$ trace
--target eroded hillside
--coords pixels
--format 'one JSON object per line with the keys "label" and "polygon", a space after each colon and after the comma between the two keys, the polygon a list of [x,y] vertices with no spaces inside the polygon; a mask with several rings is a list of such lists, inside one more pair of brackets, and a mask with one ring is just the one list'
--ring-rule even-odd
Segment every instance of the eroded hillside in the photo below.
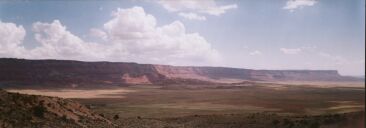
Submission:
{"label": "eroded hillside", "polygon": [[15,93],[11,93],[1,90],[0,91],[0,127],[6,128],[17,127],[77,127],[103,126],[107,126],[112,125],[110,121],[99,115],[94,113],[85,106],[71,100],[54,97],[41,96],[35,95],[28,95]]}

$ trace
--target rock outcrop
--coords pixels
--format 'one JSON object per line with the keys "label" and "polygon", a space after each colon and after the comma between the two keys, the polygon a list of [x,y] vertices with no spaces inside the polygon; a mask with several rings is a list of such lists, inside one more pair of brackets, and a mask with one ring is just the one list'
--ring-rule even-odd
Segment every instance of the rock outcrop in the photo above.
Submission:
{"label": "rock outcrop", "polygon": [[10,93],[0,89],[0,127],[8,128],[15,127],[43,127],[47,128],[52,127],[89,127],[101,125],[101,126],[112,125],[110,121],[99,115],[94,113],[85,106],[71,100],[54,97],[41,96],[35,95],[30,95],[14,93]]}
{"label": "rock outcrop", "polygon": [[181,66],[158,65],[116,62],[88,62],[65,60],[38,60],[10,59],[4,58],[0,60],[0,86],[15,85],[51,85],[54,87],[75,87],[113,85],[140,84],[187,83],[235,83],[249,80],[254,81],[343,81],[364,80],[359,78],[340,76],[336,70],[259,70],[219,67],[203,67]]}
{"label": "rock outcrop", "polygon": [[103,62],[87,62],[64,60],[35,60],[13,59],[0,59],[0,83],[5,86],[10,84],[13,85],[51,85],[54,87],[76,87],[91,86],[114,85],[120,85],[129,84],[132,80],[132,83],[138,83],[140,78],[141,83],[157,83],[166,78],[156,71],[153,65],[149,65],[132,63],[125,63]]}

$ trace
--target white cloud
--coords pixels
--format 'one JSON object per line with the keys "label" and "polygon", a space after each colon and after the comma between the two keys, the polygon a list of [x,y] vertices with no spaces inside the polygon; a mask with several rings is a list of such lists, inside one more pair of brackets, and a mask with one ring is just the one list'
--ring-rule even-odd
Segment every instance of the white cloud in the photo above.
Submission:
{"label": "white cloud", "polygon": [[109,20],[108,22],[104,24],[104,28],[107,32],[110,37],[114,40],[120,40],[137,39],[150,38],[155,34],[154,30],[156,26],[156,20],[154,16],[145,13],[143,8],[141,7],[134,7],[132,8],[126,9],[122,9],[118,8],[117,11],[112,12],[113,19]]}
{"label": "white cloud", "polygon": [[315,0],[288,0],[286,4],[283,8],[283,9],[290,10],[291,12],[295,10],[295,9],[302,8],[306,6],[312,6],[316,4],[318,2]]}
{"label": "white cloud", "polygon": [[209,7],[200,11],[200,12],[205,13],[212,15],[219,16],[225,13],[226,13],[227,10],[239,8],[238,7],[236,4],[232,4],[230,5],[226,5],[218,7]]}
{"label": "white cloud", "polygon": [[256,50],[251,52],[248,54],[253,55],[261,55],[263,53],[257,50]]}
{"label": "white cloud", "polygon": [[206,17],[204,16],[199,15],[195,13],[184,13],[182,12],[178,14],[178,15],[188,19],[191,20],[197,20],[202,21],[206,20]]}
{"label": "white cloud", "polygon": [[20,27],[13,23],[5,23],[1,21],[0,22],[0,57],[21,57],[24,55],[25,49],[22,45],[22,43],[26,34],[26,32],[24,28],[20,25]]}
{"label": "white cloud", "polygon": [[[35,40],[41,45],[26,51],[21,44],[25,35],[25,29],[21,26],[17,27],[14,23],[4,23],[0,22],[0,34],[3,38],[0,39],[0,55],[3,57],[17,57],[35,59],[72,59],[92,61],[98,60],[117,61],[126,61],[144,63],[158,63],[182,65],[211,65],[220,59],[219,53],[198,33],[187,33],[184,24],[179,21],[175,21],[170,24],[160,26],[156,26],[156,21],[155,17],[149,14],[145,13],[144,9],[140,7],[135,7],[126,9],[118,9],[112,13],[112,18],[103,25],[103,28],[89,30],[91,34],[106,41],[100,42],[87,42],[68,31],[66,27],[58,19],[50,23],[37,22],[33,24],[33,30],[35,34]],[[28,56],[22,56],[23,54],[16,54],[13,52],[23,53]]]}
{"label": "white cloud", "polygon": [[170,24],[158,27],[156,24],[156,19],[151,15],[144,12],[143,8],[137,7],[128,9],[119,9],[115,12],[113,12],[113,18],[104,25],[104,28],[111,39],[109,42],[119,45],[130,55],[134,57],[133,59],[140,62],[143,60],[155,61],[154,57],[159,56],[160,60],[172,61],[181,63],[185,62],[180,60],[189,60],[193,62],[200,60],[205,61],[218,60],[218,52],[214,49],[211,46],[204,38],[197,33],[186,33],[184,25],[179,21],[175,21]]}
{"label": "white cloud", "polygon": [[106,41],[108,37],[107,33],[99,29],[93,28],[89,30],[89,35],[93,37],[99,38],[105,41],[105,39]]}
{"label": "white cloud", "polygon": [[47,23],[37,22],[33,24],[33,30],[35,33],[35,38],[37,42],[41,44],[41,46],[35,48],[30,51],[31,58],[39,58],[46,59],[44,58],[64,59],[68,59],[89,60],[95,60],[94,56],[95,57],[100,56],[96,53],[96,48],[100,48],[94,44],[85,42],[81,39],[75,35],[74,35],[68,31],[65,26],[63,26],[59,20],[55,20],[51,23]]}
{"label": "white cloud", "polygon": [[[238,6],[236,4],[220,5],[217,4],[216,1],[212,0],[160,0],[157,2],[161,5],[167,10],[171,12],[193,12],[197,14],[198,13],[209,15],[219,16],[225,13],[229,10],[238,8]],[[188,18],[190,17],[185,17]]]}
{"label": "white cloud", "polygon": [[297,54],[301,52],[303,50],[299,48],[280,48],[280,52],[281,51],[285,54]]}

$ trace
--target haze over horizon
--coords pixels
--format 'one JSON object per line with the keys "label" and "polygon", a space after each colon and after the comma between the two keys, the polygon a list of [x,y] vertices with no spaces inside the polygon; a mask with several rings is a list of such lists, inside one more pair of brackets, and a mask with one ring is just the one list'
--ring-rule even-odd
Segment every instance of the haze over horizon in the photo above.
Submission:
{"label": "haze over horizon", "polygon": [[346,1],[342,0],[280,0],[276,1],[268,0],[255,1],[249,0],[238,1],[234,0],[222,1],[207,0],[201,1],[140,1],[133,0],[129,1],[90,1],[86,2],[80,1],[0,1],[0,58],[53,59],[92,61],[134,62],[139,63],[193,66],[214,66],[256,69],[307,69],[338,70],[341,75],[365,75],[365,1],[361,0]]}

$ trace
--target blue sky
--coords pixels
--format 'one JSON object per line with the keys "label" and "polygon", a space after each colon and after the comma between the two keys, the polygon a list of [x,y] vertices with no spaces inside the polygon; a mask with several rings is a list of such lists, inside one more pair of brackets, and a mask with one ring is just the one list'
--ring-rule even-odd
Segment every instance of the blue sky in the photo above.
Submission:
{"label": "blue sky", "polygon": [[134,0],[132,1],[19,1],[15,2],[5,1],[0,1],[0,34],[3,38],[0,42],[0,57],[11,57],[35,59],[72,59],[90,61],[129,61],[141,63],[147,63],[181,65],[197,65],[220,66],[260,69],[334,69],[345,75],[364,75],[365,55],[365,0],[359,0],[236,0],[214,1],[210,0],[202,1],[142,1]]}

